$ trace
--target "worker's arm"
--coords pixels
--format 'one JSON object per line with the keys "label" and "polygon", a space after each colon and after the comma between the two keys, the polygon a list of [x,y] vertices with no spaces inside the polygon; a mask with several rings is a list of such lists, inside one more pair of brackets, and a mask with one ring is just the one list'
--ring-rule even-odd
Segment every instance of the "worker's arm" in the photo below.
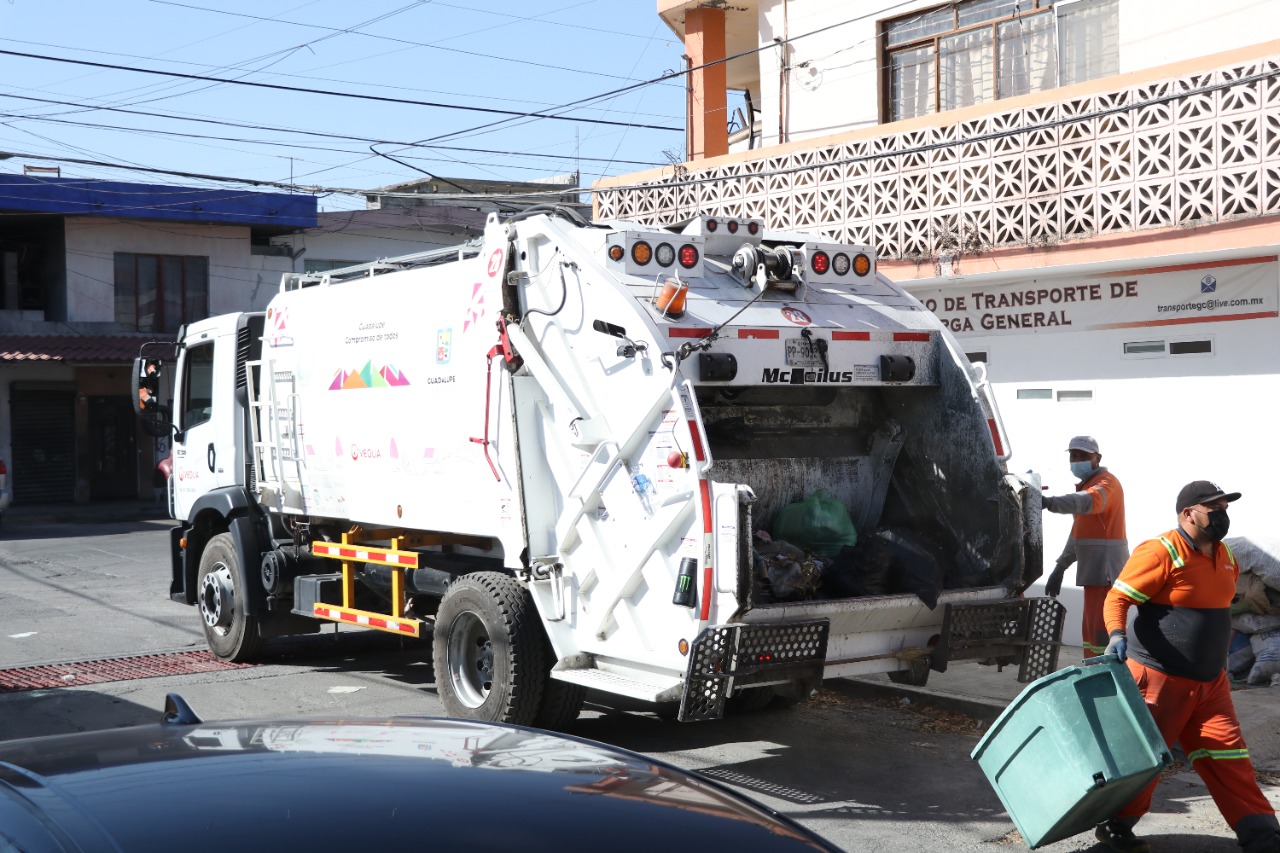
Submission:
{"label": "worker's arm", "polygon": [[1055,567],[1046,580],[1045,589],[1046,594],[1056,598],[1060,593],[1065,572],[1068,567],[1075,563],[1077,559],[1074,536],[1069,536],[1060,555],[1055,563]]}
{"label": "worker's arm", "polygon": [[1166,566],[1167,550],[1158,540],[1149,540],[1138,546],[1124,566],[1105,599],[1103,611],[1105,627],[1109,635],[1124,634],[1127,629],[1128,610],[1131,606],[1144,604],[1164,587],[1168,580],[1169,571]]}
{"label": "worker's arm", "polygon": [[1042,498],[1042,507],[1052,512],[1064,514],[1083,515],[1101,514],[1107,507],[1110,499],[1108,488],[1111,484],[1109,476],[1095,476],[1096,482],[1087,488],[1073,493],[1059,496],[1046,496]]}

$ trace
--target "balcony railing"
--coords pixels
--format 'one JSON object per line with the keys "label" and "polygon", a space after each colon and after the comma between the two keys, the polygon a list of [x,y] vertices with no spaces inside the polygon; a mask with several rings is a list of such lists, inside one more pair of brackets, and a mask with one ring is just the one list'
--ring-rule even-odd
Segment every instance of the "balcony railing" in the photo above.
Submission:
{"label": "balcony railing", "polygon": [[952,123],[839,142],[695,170],[687,164],[642,185],[597,189],[598,217],[668,223],[699,214],[762,217],[772,229],[820,231],[839,241],[874,244],[881,257],[920,261],[999,248],[1040,247],[1101,235],[1182,226],[1196,226],[1280,214],[1280,55],[989,114]]}

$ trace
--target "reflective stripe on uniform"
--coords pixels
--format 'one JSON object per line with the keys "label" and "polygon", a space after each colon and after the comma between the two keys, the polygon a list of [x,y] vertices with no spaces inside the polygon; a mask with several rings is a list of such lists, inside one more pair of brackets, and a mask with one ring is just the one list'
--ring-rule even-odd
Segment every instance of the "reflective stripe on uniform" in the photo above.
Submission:
{"label": "reflective stripe on uniform", "polygon": [[1219,750],[1199,749],[1194,751],[1188,755],[1188,761],[1193,762],[1202,758],[1208,758],[1218,760],[1245,759],[1249,759],[1249,753],[1246,748],[1238,749]]}
{"label": "reflective stripe on uniform", "polygon": [[1185,562],[1176,549],[1174,545],[1168,538],[1162,536],[1158,538],[1168,551],[1174,568],[1182,568],[1185,564]]}
{"label": "reflective stripe on uniform", "polygon": [[1113,588],[1130,598],[1139,604],[1144,604],[1149,600],[1149,596],[1142,593],[1124,582],[1118,580],[1113,583]]}

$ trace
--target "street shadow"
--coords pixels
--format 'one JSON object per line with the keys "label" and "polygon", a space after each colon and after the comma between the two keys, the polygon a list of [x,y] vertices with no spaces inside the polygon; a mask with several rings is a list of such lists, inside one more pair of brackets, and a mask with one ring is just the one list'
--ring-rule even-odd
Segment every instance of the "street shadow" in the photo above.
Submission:
{"label": "street shadow", "polygon": [[59,520],[53,519],[43,520],[26,525],[19,519],[9,518],[10,513],[6,513],[0,530],[0,541],[7,543],[54,539],[70,539],[144,532],[164,531],[176,523],[171,519],[143,519],[125,520],[107,517],[98,519],[84,518]]}
{"label": "street shadow", "polygon": [[52,689],[0,694],[0,739],[7,740],[119,728],[160,722],[163,710],[163,693],[155,706],[146,706],[118,697],[83,689],[71,690]]}

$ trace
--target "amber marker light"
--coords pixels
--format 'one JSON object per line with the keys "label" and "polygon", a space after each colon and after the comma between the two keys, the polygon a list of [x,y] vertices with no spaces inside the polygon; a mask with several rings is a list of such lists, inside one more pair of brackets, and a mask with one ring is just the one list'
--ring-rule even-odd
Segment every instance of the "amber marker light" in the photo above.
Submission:
{"label": "amber marker light", "polygon": [[687,656],[689,649],[689,644],[687,640],[681,639],[678,644],[678,648],[679,652],[682,656]]}
{"label": "amber marker light", "polygon": [[853,268],[856,275],[860,276],[865,276],[870,272],[871,266],[871,260],[866,254],[860,253],[854,257],[853,264]]}
{"label": "amber marker light", "polygon": [[643,266],[648,264],[652,259],[653,251],[649,243],[642,240],[634,242],[631,249],[631,258],[637,264]]}
{"label": "amber marker light", "polygon": [[623,247],[620,245],[613,245],[608,248],[608,256],[611,261],[621,261],[623,258],[625,253]]}

